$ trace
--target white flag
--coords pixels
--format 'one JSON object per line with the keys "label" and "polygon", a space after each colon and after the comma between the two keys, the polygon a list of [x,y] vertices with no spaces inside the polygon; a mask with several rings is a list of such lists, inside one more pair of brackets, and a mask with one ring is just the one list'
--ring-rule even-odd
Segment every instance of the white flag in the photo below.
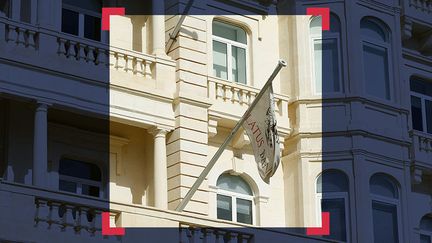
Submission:
{"label": "white flag", "polygon": [[247,133],[251,142],[260,176],[267,183],[269,183],[269,179],[275,172],[278,167],[280,160],[280,153],[279,138],[277,132],[277,124],[275,116],[273,89],[271,85],[270,85],[250,113],[243,126]]}

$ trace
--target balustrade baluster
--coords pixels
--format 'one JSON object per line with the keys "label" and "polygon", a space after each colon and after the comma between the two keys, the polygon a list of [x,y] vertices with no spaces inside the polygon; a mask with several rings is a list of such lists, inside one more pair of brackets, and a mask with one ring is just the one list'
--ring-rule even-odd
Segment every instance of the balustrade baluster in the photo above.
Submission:
{"label": "balustrade baluster", "polygon": [[233,87],[232,90],[233,94],[232,95],[232,101],[235,102],[240,102],[239,93],[240,89],[235,87]]}
{"label": "balustrade baluster", "polygon": [[144,59],[145,69],[145,77],[150,79],[151,77],[152,79],[151,65],[151,61],[145,60]]}
{"label": "balustrade baluster", "polygon": [[144,60],[140,58],[136,58],[136,67],[134,73],[135,74],[141,76],[145,76],[145,73]]}
{"label": "balustrade baluster", "polygon": [[224,96],[223,84],[222,86],[222,84],[216,83],[216,99],[221,98],[225,97]]}
{"label": "balustrade baluster", "polygon": [[96,62],[94,52],[95,52],[95,48],[90,46],[88,46],[87,49],[87,53],[86,60],[87,62],[91,62],[95,64]]}
{"label": "balustrade baluster", "polygon": [[30,46],[37,48],[36,47],[36,40],[37,36],[36,32],[29,30],[28,31],[28,36],[27,45]]}

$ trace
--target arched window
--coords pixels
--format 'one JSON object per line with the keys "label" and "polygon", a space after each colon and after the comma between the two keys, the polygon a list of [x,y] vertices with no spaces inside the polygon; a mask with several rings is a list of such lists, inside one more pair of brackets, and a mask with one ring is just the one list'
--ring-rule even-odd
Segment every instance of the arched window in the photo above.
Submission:
{"label": "arched window", "polygon": [[61,30],[66,33],[98,41],[101,41],[101,20],[102,2],[99,0],[62,0],[62,23]]}
{"label": "arched window", "polygon": [[218,192],[217,193],[217,218],[237,222],[249,224],[253,224],[253,194],[251,189],[247,182],[240,177],[228,174],[222,174],[217,181]]}
{"label": "arched window", "polygon": [[432,82],[416,77],[411,77],[410,81],[411,99],[411,109],[412,125],[414,130],[426,132],[432,134]]}
{"label": "arched window", "polygon": [[59,190],[85,195],[96,197],[102,197],[102,174],[100,169],[97,165],[81,161],[70,159],[64,158],[60,160],[59,167]]}
{"label": "arched window", "polygon": [[347,176],[343,172],[336,170],[326,170],[317,179],[317,191],[318,202],[320,202],[321,212],[330,212],[330,235],[324,237],[342,241],[347,241],[349,217],[348,218],[349,213],[348,209],[349,203],[349,184]]}
{"label": "arched window", "polygon": [[335,15],[331,13],[330,17],[331,27],[329,32],[322,32],[322,17],[315,17],[311,20],[310,27],[310,34],[312,39],[313,51],[315,83],[314,85],[315,93],[328,93],[341,92],[342,90],[341,46],[341,30],[339,18]]}
{"label": "arched window", "polygon": [[389,100],[391,99],[391,70],[390,57],[391,49],[390,34],[387,27],[379,21],[372,18],[364,18],[361,22],[361,32],[363,56],[363,60],[364,78],[366,93],[373,96],[384,99]]}
{"label": "arched window", "polygon": [[399,220],[400,200],[398,184],[393,178],[385,174],[378,173],[372,176],[370,180],[370,191],[372,202],[373,223],[374,233],[374,242],[399,242]]}
{"label": "arched window", "polygon": [[431,215],[427,215],[423,217],[422,216],[419,227],[420,239],[420,243],[432,243],[432,217]]}
{"label": "arched window", "polygon": [[213,75],[219,78],[244,84],[247,84],[247,34],[242,28],[219,21],[213,21]]}

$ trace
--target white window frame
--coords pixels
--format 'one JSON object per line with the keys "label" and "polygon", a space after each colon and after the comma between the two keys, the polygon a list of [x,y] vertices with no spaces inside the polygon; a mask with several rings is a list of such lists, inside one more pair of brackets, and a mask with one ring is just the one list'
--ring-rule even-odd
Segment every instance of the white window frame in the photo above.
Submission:
{"label": "white window frame", "polygon": [[[380,28],[382,30],[386,32],[388,41],[386,42],[371,38],[369,36],[365,36],[361,34],[361,57],[363,70],[363,89],[366,96],[388,102],[393,102],[395,98],[394,95],[394,86],[392,81],[394,77],[393,72],[393,60],[391,57],[393,56],[392,51],[391,39],[391,34],[383,28],[380,24],[376,23]],[[376,49],[377,47],[381,49],[385,49],[387,54],[388,73],[389,91],[388,89],[389,94],[389,98],[379,97],[368,93],[367,88],[367,84],[365,68],[364,51],[364,46],[367,46]]]}
{"label": "white window frame", "polygon": [[[340,33],[328,33],[328,38],[323,38],[319,35],[311,34],[311,46],[312,74],[313,78],[312,81],[313,93],[316,95],[322,95],[323,93],[323,86],[321,83],[321,92],[318,92],[316,85],[316,76],[315,47],[315,43],[318,41],[322,42],[321,43],[321,51],[323,51],[322,49],[322,45],[323,41],[335,39],[337,44],[338,60],[337,67],[338,65],[338,74],[337,74],[339,78],[339,91],[325,92],[325,94],[338,94],[343,93],[344,88],[343,86],[343,82],[342,77],[343,79],[342,70],[342,50],[340,38]],[[323,60],[321,60],[322,64]]]}
{"label": "white window frame", "polygon": [[[225,44],[227,47],[227,81],[235,82],[236,84],[247,85],[250,83],[249,80],[249,57],[248,44],[245,44],[227,39],[222,37],[217,36],[213,34],[212,35],[212,53],[214,52],[213,41],[216,41]],[[233,80],[232,69],[232,46],[242,48],[245,50],[246,60],[245,66],[246,72],[246,80],[245,84],[238,82],[237,82]],[[220,21],[214,20],[214,21],[225,24],[230,26],[239,28],[245,31],[246,37],[246,42],[248,43],[249,41],[248,35],[246,31],[242,28],[231,24]],[[212,76],[213,74],[213,64],[212,66]],[[214,77],[216,78],[223,79],[216,76]],[[212,58],[212,63],[214,60],[214,58]],[[213,26],[214,22],[212,25]]]}
{"label": "white window frame", "polygon": [[350,239],[351,233],[350,234],[349,208],[348,210],[349,202],[349,193],[347,192],[325,192],[325,197],[323,197],[322,192],[320,193],[316,192],[316,218],[319,225],[322,221],[322,210],[321,205],[322,199],[343,199],[344,201],[345,218],[346,226],[345,224],[346,230],[346,241],[341,241],[339,240],[337,241],[350,243]]}
{"label": "white window frame", "polygon": [[398,199],[390,198],[370,193],[371,201],[372,219],[372,232],[374,235],[373,223],[374,225],[373,218],[373,205],[374,201],[378,203],[387,204],[391,205],[396,206],[397,220],[398,240],[399,243],[401,243],[403,238],[402,237],[402,218],[400,201],[399,188],[398,189]]}
{"label": "white window frame", "polygon": [[[432,97],[424,94],[419,93],[412,91],[410,91],[410,103],[412,106],[411,101],[411,96],[416,96],[414,97],[420,98],[421,102],[422,116],[422,122],[423,130],[418,132],[421,132],[429,134],[432,134],[432,133],[428,133],[427,126],[426,108],[425,104],[426,100],[431,102],[432,104]],[[411,125],[413,128],[412,118],[411,120]],[[417,129],[416,131],[418,131]]]}
{"label": "white window frame", "polygon": [[[96,12],[81,8],[71,5],[63,3],[62,4],[62,9],[66,9],[72,11],[77,12],[79,17],[78,18],[78,37],[83,38],[87,40],[93,41],[97,41],[96,40],[85,38],[84,35],[85,15],[100,18],[101,20],[102,21],[102,17],[101,13]],[[101,28],[100,32],[100,36],[101,38],[99,42],[106,43],[107,41],[106,34]],[[70,33],[66,33],[64,34],[68,34]],[[101,23],[102,26],[102,22]]]}
{"label": "white window frame", "polygon": [[[256,220],[256,216],[255,203],[254,196],[245,194],[237,193],[218,188],[216,194],[216,205],[215,210],[216,210],[215,214],[217,219],[217,208],[218,210],[217,203],[217,195],[219,195],[231,197],[232,211],[232,222],[243,223],[241,224],[245,224],[247,223],[237,222],[237,204],[236,200],[237,198],[246,200],[251,201],[252,209],[252,221],[251,225],[255,225]],[[220,219],[218,220],[222,220],[224,219]]]}

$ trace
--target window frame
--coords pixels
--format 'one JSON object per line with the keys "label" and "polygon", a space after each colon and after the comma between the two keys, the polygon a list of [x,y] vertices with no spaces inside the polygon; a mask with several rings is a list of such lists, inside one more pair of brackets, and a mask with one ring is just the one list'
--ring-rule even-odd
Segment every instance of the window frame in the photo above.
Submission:
{"label": "window frame", "polygon": [[[391,198],[375,194],[370,191],[369,192],[370,196],[370,201],[372,217],[372,229],[373,237],[375,237],[374,227],[373,212],[373,208],[374,202],[382,204],[393,205],[391,206],[396,206],[397,227],[398,233],[398,242],[400,243],[403,238],[402,237],[402,216],[401,201],[400,203],[401,197],[401,193],[400,188],[398,184],[394,184],[395,187],[396,185],[398,198]],[[370,190],[370,179],[374,176],[385,176],[390,177],[389,175],[385,174],[374,174],[369,180],[369,190]],[[393,179],[394,178],[388,178],[393,180],[392,181],[392,183],[396,183]]]}
{"label": "window frame", "polygon": [[84,37],[85,29],[85,15],[86,15],[98,18],[101,20],[101,26],[102,24],[102,14],[97,12],[71,5],[66,3],[62,3],[62,10],[65,9],[78,13],[78,35],[74,35],[66,32],[61,31],[61,33],[70,35],[85,39],[86,40],[99,42],[104,43],[108,42],[107,41],[106,34],[101,28],[100,33],[100,39],[99,41],[92,39],[91,39]]}
{"label": "window frame", "polygon": [[[421,225],[419,225],[417,232],[419,235],[419,241],[422,235],[429,237],[429,242],[431,242],[432,243],[432,231],[429,231],[421,228]],[[421,222],[425,216],[424,215],[420,221],[420,224]]]}
{"label": "window frame", "polygon": [[[74,194],[87,197],[104,199],[106,196],[105,192],[107,187],[104,183],[106,177],[105,176],[101,167],[99,164],[87,161],[82,159],[76,158],[66,157],[62,157],[58,163],[60,169],[61,160],[72,160],[77,161],[83,163],[91,164],[97,166],[101,174],[101,181],[97,181],[65,175],[60,174],[59,170],[57,171],[58,175],[58,190],[62,192],[74,193],[68,191],[60,190],[60,182],[61,180],[69,182],[76,183],[76,191]],[[91,186],[94,186],[99,188],[99,195],[100,196],[96,197],[82,193],[82,188],[83,184]]]}
{"label": "window frame", "polygon": [[[362,52],[361,58],[363,77],[363,88],[365,96],[373,98],[378,99],[385,102],[394,102],[395,98],[394,89],[395,89],[394,85],[392,81],[394,79],[393,68],[393,63],[392,38],[391,31],[385,26],[381,23],[369,18],[366,18],[361,20],[370,21],[379,26],[380,29],[385,32],[386,37],[387,41],[383,41],[366,36],[362,34],[360,28],[361,44],[361,54]],[[367,88],[366,72],[365,72],[364,47],[367,46],[376,50],[377,46],[380,49],[385,49],[387,54],[388,78],[388,89],[389,98],[385,98],[381,97],[368,93]]]}
{"label": "window frame", "polygon": [[[342,53],[343,49],[342,50],[341,33],[339,32],[330,32],[326,33],[326,37],[325,39],[322,30],[320,35],[318,35],[310,32],[310,40],[311,51],[310,55],[312,62],[312,91],[314,95],[333,94],[340,94],[344,92],[343,79],[344,75],[343,74],[343,66],[342,57],[343,57]],[[321,42],[321,52],[322,50],[322,43],[328,40],[332,40],[336,39],[338,63],[337,64],[338,68],[339,86],[339,91],[323,92],[323,85],[321,85],[321,92],[317,92],[316,81],[316,73],[315,50],[315,45],[316,40]],[[309,32],[311,28],[311,24],[314,19],[319,17],[314,17],[310,19],[309,26]],[[322,76],[321,81],[322,83]],[[322,59],[321,62],[322,65]]]}
{"label": "window frame", "polygon": [[[217,199],[217,195],[221,195],[230,197],[231,198],[232,212],[232,222],[247,224],[247,223],[238,222],[237,219],[237,198],[246,200],[251,201],[252,209],[252,223],[249,225],[254,225],[256,221],[255,218],[255,207],[254,196],[252,195],[243,194],[225,190],[218,187],[216,195]],[[216,218],[217,216],[217,200],[216,202]],[[224,220],[219,218],[218,218],[220,220]]]}
{"label": "window frame", "polygon": [[[216,20],[216,19],[212,21],[212,44],[211,48],[212,58],[212,74],[215,78],[224,80],[235,83],[241,85],[250,85],[249,64],[249,52],[248,48],[250,40],[248,32],[240,26],[224,21]],[[220,78],[213,74],[213,67],[214,59],[213,55],[214,49],[213,41],[216,41],[226,45],[227,49],[227,79]],[[233,80],[232,69],[232,46],[245,49],[245,61],[246,77],[245,84],[237,81]],[[242,29],[246,35],[246,44],[230,40],[213,34],[213,28],[214,22],[218,22],[223,24]]]}
{"label": "window frame", "polygon": [[[410,106],[411,124],[411,128],[416,131],[432,135],[432,133],[429,133],[427,130],[427,125],[426,106],[426,100],[431,102],[432,104],[432,96],[430,96],[413,91],[410,88]],[[422,131],[414,129],[413,123],[412,110],[412,106],[411,97],[413,96],[418,98],[421,100],[422,124],[423,129]]]}

